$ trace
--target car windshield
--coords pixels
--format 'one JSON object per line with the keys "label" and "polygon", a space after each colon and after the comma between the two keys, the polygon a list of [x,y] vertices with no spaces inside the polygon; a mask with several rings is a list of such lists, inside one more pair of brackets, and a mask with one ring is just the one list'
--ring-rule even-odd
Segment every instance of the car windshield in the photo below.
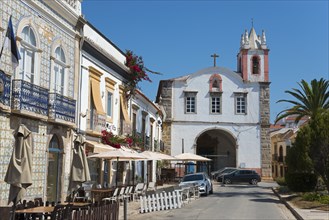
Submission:
{"label": "car windshield", "polygon": [[185,176],[182,181],[183,182],[194,181],[203,180],[203,175],[199,174],[200,175],[193,175]]}

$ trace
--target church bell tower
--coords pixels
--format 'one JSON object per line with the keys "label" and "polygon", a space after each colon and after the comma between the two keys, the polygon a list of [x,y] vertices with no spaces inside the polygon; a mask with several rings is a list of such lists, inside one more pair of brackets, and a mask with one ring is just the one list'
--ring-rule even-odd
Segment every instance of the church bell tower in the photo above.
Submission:
{"label": "church bell tower", "polygon": [[252,27],[249,33],[245,29],[245,33],[241,35],[240,50],[237,56],[237,61],[238,71],[242,77],[245,82],[269,82],[269,74],[268,55],[269,49],[267,48],[265,32],[263,29],[262,36],[256,34],[254,27]]}

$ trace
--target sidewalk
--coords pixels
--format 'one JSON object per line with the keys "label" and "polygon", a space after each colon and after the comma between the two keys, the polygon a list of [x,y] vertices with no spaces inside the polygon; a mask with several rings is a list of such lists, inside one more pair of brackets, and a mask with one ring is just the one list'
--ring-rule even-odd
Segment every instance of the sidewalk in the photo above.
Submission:
{"label": "sidewalk", "polygon": [[296,218],[298,220],[328,220],[329,218],[329,212],[327,211],[318,210],[314,209],[301,209],[293,205],[291,202],[287,201],[286,200],[285,198],[289,197],[287,196],[281,196],[273,187],[272,189],[275,195],[279,196],[278,197],[286,206],[292,213]]}

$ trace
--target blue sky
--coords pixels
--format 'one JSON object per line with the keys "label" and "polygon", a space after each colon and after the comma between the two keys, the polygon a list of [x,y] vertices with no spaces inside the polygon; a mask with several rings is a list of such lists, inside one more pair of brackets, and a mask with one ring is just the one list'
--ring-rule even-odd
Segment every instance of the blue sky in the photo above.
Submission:
{"label": "blue sky", "polygon": [[85,18],[122,50],[128,49],[143,57],[145,66],[152,70],[163,73],[163,75],[149,74],[152,83],[146,82],[139,84],[143,93],[152,100],[155,100],[159,80],[172,78],[189,74],[213,65],[213,60],[210,55],[217,52],[220,56],[216,64],[236,71],[236,56],[239,50],[241,34],[247,29],[251,29],[251,17],[254,21],[254,27],[258,35],[263,29],[266,31],[267,43],[270,50],[269,57],[269,66],[271,97],[271,122],[273,122],[277,113],[290,106],[285,103],[275,103],[280,99],[292,99],[283,91],[298,87],[298,83],[303,79],[309,82],[313,79],[329,78],[328,14],[329,10],[328,0],[318,1],[259,1],[223,1],[219,0],[205,1],[176,1],[172,0],[142,1],[83,0],[82,9]]}

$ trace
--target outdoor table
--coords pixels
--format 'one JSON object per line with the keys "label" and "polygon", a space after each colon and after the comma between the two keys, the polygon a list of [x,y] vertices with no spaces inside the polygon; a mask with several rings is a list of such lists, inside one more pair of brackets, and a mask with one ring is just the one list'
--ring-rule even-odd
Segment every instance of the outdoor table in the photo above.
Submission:
{"label": "outdoor table", "polygon": [[15,213],[30,214],[38,214],[49,213],[53,212],[55,207],[53,206],[39,206],[37,207],[23,209],[17,210],[16,209]]}
{"label": "outdoor table", "polygon": [[103,198],[106,198],[111,197],[114,191],[114,188],[104,188],[102,189],[91,189],[91,194],[92,200],[93,202],[98,201],[96,202],[101,202]]}

